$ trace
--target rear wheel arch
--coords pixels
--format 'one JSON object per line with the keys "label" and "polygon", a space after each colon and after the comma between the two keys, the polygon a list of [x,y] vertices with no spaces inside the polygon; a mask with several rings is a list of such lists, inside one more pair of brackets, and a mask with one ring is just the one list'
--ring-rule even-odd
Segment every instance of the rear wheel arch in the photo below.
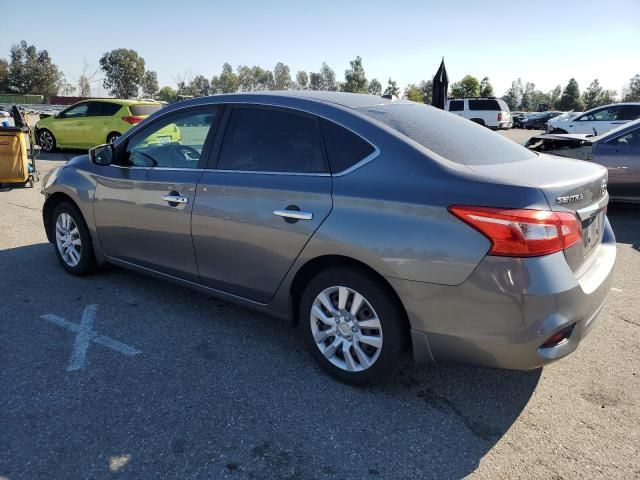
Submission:
{"label": "rear wheel arch", "polygon": [[329,268],[336,267],[349,267],[366,273],[368,277],[380,284],[398,306],[403,313],[402,321],[408,334],[410,327],[407,313],[399,296],[395,290],[387,280],[377,271],[368,265],[353,258],[339,255],[325,255],[308,260],[296,273],[290,287],[290,304],[292,313],[291,320],[293,326],[298,326],[300,320],[298,314],[300,307],[300,302],[303,291],[308,284],[318,273]]}
{"label": "rear wheel arch", "polygon": [[[120,132],[114,130],[109,132],[105,140],[107,144],[108,143],[113,143],[113,141],[122,135]],[[113,139],[112,141],[112,137],[116,137]]]}
{"label": "rear wheel arch", "polygon": [[485,121],[481,118],[470,118],[471,121],[480,125],[485,126]]}

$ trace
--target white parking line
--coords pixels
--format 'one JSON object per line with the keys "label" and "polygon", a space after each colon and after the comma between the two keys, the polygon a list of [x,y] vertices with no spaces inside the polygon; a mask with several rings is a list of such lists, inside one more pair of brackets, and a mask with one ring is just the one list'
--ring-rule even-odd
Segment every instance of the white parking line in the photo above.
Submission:
{"label": "white parking line", "polygon": [[85,307],[80,324],[74,323],[54,314],[45,314],[40,317],[56,325],[76,333],[74,344],[67,371],[75,371],[83,368],[85,363],[87,351],[90,343],[93,342],[128,356],[132,356],[141,353],[141,352],[130,346],[106,336],[98,334],[93,328],[98,305],[92,304]]}

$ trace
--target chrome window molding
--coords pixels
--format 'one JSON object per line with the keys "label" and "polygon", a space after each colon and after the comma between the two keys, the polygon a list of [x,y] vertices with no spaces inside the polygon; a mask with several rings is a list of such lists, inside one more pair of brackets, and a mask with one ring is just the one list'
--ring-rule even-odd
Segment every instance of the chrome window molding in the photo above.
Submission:
{"label": "chrome window molding", "polygon": [[145,170],[149,170],[172,171],[183,171],[198,172],[202,172],[206,169],[202,168],[196,168],[174,167],[153,167],[131,166],[111,164],[109,166],[122,169]]}
{"label": "chrome window molding", "polygon": [[295,176],[325,177],[330,177],[332,174],[325,172],[319,172],[315,173],[311,172],[289,172],[267,171],[248,171],[244,170],[222,169],[210,168],[212,169],[206,169],[207,172],[234,173],[243,174],[251,174],[272,175]]}

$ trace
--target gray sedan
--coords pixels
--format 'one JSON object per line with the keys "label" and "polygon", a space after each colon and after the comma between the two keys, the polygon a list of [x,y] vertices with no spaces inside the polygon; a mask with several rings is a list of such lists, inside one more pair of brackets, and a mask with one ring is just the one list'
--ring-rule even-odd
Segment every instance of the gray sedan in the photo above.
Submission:
{"label": "gray sedan", "polygon": [[333,376],[352,385],[382,382],[409,353],[416,363],[455,361],[502,368],[532,369],[570,354],[595,324],[609,290],[616,242],[604,210],[608,201],[606,169],[595,164],[549,157],[532,152],[478,125],[426,105],[365,95],[305,91],[223,95],[184,101],[161,110],[124,134],[115,144],[100,146],[56,169],[43,181],[45,230],[64,269],[80,276],[107,262],[165,279],[299,324],[310,354]]}
{"label": "gray sedan", "polygon": [[553,134],[534,136],[524,144],[532,150],[565,157],[591,161],[604,166],[608,171],[608,189],[612,199],[623,202],[640,203],[640,120],[636,120],[601,135],[596,136],[585,134]]}

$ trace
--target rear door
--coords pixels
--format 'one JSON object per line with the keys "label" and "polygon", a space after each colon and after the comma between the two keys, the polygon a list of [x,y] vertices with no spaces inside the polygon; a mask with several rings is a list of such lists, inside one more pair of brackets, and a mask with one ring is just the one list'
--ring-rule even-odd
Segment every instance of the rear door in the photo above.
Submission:
{"label": "rear door", "polygon": [[218,140],[216,149],[217,167],[206,170],[199,183],[192,218],[192,232],[201,284],[262,303],[267,303],[273,296],[287,272],[307,242],[332,209],[331,189],[332,183],[322,145],[318,118],[294,110],[250,105],[228,106],[223,122],[227,127]]}
{"label": "rear door", "polygon": [[[204,171],[219,115],[216,107],[198,107],[170,113],[157,119],[118,145],[116,156],[118,164],[103,167],[97,177],[94,211],[101,246],[106,255],[119,260],[192,281],[199,280],[191,235],[191,215],[194,204],[197,184]],[[170,136],[159,134],[167,129],[176,130],[176,135]]]}
{"label": "rear door", "polygon": [[123,107],[119,104],[110,102],[91,101],[89,105],[85,119],[84,134],[87,145],[93,146],[106,143],[108,134],[111,133],[110,127],[112,122],[112,116]]}
{"label": "rear door", "polygon": [[609,173],[608,188],[611,196],[618,199],[636,200],[640,199],[640,127],[638,127],[606,142],[599,143],[596,147],[594,154],[594,161],[606,167]]}

